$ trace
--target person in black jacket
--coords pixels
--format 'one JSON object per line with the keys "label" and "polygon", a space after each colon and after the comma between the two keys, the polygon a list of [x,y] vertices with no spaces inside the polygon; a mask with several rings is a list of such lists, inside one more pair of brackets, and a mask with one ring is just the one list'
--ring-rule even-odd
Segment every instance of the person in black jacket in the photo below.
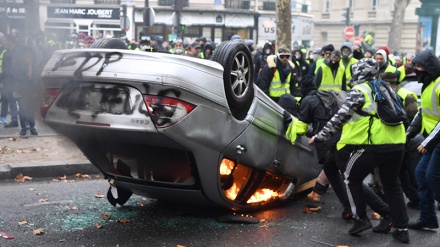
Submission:
{"label": "person in black jacket", "polygon": [[270,42],[266,42],[268,43],[265,43],[263,48],[261,52],[257,52],[257,53],[254,58],[254,83],[256,83],[258,87],[257,80],[259,74],[264,67],[267,63],[267,57],[275,54],[271,43]]}
{"label": "person in black jacket", "polygon": [[[318,179],[311,193],[306,196],[311,202],[320,202],[320,196],[324,194],[328,187],[327,181],[331,184],[334,191],[343,206],[342,218],[348,220],[352,218],[351,206],[350,205],[341,174],[339,173],[339,169],[336,163],[336,150],[335,145],[340,137],[340,132],[327,142],[315,143],[318,155],[319,163],[323,165],[323,171],[318,177]],[[320,131],[324,127],[331,117],[326,107],[318,95],[317,96],[318,91],[314,81],[314,77],[308,74],[301,83],[301,100],[299,101],[299,105],[297,117],[301,121],[307,124],[311,124],[312,128],[307,134],[308,137],[311,137]]]}
{"label": "person in black jacket", "polygon": [[293,59],[295,63],[298,68],[299,74],[297,77],[298,77],[298,81],[300,81],[309,73],[310,67],[306,60],[305,61],[305,57],[303,53],[300,48],[295,48],[292,52],[293,58],[295,59]]}
{"label": "person in black jacket", "polygon": [[268,95],[271,99],[278,103],[280,97],[284,94],[293,94],[296,90],[296,85],[297,79],[294,73],[295,64],[290,60],[291,53],[289,49],[284,46],[277,51],[277,55],[272,55],[267,58],[267,64],[260,73],[257,79],[257,83],[262,91]]}

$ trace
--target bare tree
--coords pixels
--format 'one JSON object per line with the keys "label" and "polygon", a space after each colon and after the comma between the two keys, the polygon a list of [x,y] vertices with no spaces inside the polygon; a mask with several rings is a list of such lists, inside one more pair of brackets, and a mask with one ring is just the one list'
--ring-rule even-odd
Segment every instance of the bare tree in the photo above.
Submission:
{"label": "bare tree", "polygon": [[388,47],[389,45],[391,51],[395,51],[395,50],[399,51],[401,47],[401,39],[402,35],[403,25],[405,14],[405,10],[408,5],[410,1],[411,0],[395,0],[394,3],[394,11],[389,36]]}
{"label": "bare tree", "polygon": [[276,49],[277,49],[281,46],[287,46],[290,50],[291,48],[291,38],[292,34],[291,25],[292,20],[291,13],[291,0],[276,0]]}
{"label": "bare tree", "polygon": [[25,26],[25,33],[29,34],[33,34],[35,32],[39,30],[41,31],[39,19],[40,21],[39,10],[39,0],[23,0],[24,4],[26,13]]}

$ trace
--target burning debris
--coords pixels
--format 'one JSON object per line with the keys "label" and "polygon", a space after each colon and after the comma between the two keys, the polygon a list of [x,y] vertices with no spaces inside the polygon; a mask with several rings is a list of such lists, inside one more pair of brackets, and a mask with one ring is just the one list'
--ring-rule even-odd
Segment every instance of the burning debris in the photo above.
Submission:
{"label": "burning debris", "polygon": [[[221,163],[219,170],[221,180],[225,195],[229,200],[244,202],[249,205],[257,203],[266,203],[275,199],[279,199],[287,188],[285,185],[287,181],[267,172],[262,171],[258,174],[253,173],[251,169],[244,165],[236,162],[230,159],[224,158]],[[252,189],[256,187],[254,179],[259,179],[259,186],[253,191],[241,191],[243,188]],[[252,183],[252,187],[248,185]]]}

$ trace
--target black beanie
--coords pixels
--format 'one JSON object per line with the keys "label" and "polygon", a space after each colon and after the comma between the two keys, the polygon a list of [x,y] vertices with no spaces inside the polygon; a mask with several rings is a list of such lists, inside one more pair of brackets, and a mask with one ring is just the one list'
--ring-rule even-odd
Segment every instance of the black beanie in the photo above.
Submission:
{"label": "black beanie", "polygon": [[325,46],[324,51],[330,51],[331,52],[335,50],[334,46],[332,44],[328,44],[330,45]]}

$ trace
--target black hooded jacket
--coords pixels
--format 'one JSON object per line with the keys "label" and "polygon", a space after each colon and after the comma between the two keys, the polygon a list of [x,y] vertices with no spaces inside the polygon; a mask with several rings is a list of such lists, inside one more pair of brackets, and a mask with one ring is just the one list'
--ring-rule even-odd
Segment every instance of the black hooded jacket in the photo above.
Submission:
{"label": "black hooded jacket", "polygon": [[425,89],[431,82],[436,80],[440,75],[440,62],[433,52],[429,50],[425,50],[417,55],[413,60],[413,64],[416,64],[421,67],[425,69],[426,73],[416,71],[419,83],[423,83],[424,84],[422,89]]}
{"label": "black hooded jacket", "polygon": [[[260,72],[260,70],[262,70],[267,63],[267,57],[274,54],[272,46],[270,43],[265,43],[265,44],[261,52],[262,53],[257,53],[255,58],[254,59],[254,83],[257,83],[257,79]],[[270,54],[267,54],[265,53],[266,49],[270,49]]]}
{"label": "black hooded jacket", "polygon": [[310,68],[310,65],[306,62],[304,53],[299,49],[296,49],[292,51],[293,58],[296,52],[300,52],[301,54],[301,58],[295,58],[291,60],[294,60],[296,64],[299,69],[300,73],[300,75],[298,75],[298,79],[300,80],[306,76],[309,72]]}
{"label": "black hooded jacket", "polygon": [[[208,42],[204,44],[202,52],[204,53],[204,59],[206,59],[210,60],[212,56],[213,52],[213,45],[209,42]],[[209,54],[210,55],[206,54],[206,49],[210,49],[211,51],[211,53]]]}
{"label": "black hooded jacket", "polygon": [[[301,83],[301,100],[299,101],[299,105],[297,113],[297,118],[304,123],[311,124],[312,128],[311,132],[307,133],[307,136],[311,137],[320,131],[330,119],[331,117],[328,113],[326,108],[322,101],[317,94],[318,91],[313,81],[313,76],[307,75]],[[340,135],[336,135],[331,141],[325,142],[315,143],[318,153],[319,162],[323,162],[328,152],[331,148],[339,139]]]}
{"label": "black hooded jacket", "polygon": [[[436,79],[440,77],[440,61],[431,50],[425,50],[420,53],[413,59],[413,63],[425,69],[425,71],[416,71],[419,83],[423,83],[422,93],[430,83],[435,83]],[[440,122],[438,122],[433,130],[430,134],[424,133],[422,134],[427,138],[420,144],[430,151],[432,151],[435,147],[440,146]],[[417,113],[407,131],[410,138],[414,136],[420,132],[422,125],[422,121],[421,108],[418,113]],[[440,95],[436,97],[440,97]],[[439,102],[436,103],[439,104]]]}

